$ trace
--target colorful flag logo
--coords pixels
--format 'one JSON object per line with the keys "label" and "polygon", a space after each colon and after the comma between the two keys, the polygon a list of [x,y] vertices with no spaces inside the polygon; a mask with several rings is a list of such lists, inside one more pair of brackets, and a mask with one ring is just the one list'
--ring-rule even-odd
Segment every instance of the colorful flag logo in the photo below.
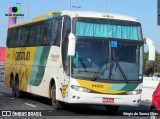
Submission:
{"label": "colorful flag logo", "polygon": [[16,6],[12,6],[14,7],[9,7],[9,13],[19,14],[21,10],[20,7]]}

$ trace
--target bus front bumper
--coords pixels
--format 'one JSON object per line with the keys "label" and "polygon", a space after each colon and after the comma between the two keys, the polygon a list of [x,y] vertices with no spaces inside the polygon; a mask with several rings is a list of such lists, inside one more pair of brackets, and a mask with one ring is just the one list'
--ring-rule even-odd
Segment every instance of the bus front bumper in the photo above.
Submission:
{"label": "bus front bumper", "polygon": [[77,104],[85,104],[102,105],[111,105],[128,106],[139,106],[140,102],[140,100],[141,94],[133,95],[114,95],[104,94],[90,93],[82,92],[71,90],[68,102],[66,103]]}

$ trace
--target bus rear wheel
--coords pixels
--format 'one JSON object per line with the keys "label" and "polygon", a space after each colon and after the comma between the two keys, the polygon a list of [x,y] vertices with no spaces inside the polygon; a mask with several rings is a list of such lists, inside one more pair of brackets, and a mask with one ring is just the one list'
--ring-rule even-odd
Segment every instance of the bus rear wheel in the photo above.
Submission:
{"label": "bus rear wheel", "polygon": [[23,97],[23,93],[24,92],[20,91],[19,86],[19,79],[17,77],[16,79],[12,79],[12,96],[15,97],[19,97],[17,98]]}
{"label": "bus rear wheel", "polygon": [[56,110],[60,110],[63,109],[63,103],[57,100],[56,97],[56,87],[55,82],[51,89],[51,96],[52,108]]}
{"label": "bus rear wheel", "polygon": [[11,82],[12,82],[12,96],[15,97],[16,97],[16,91],[15,80],[13,78]]}
{"label": "bus rear wheel", "polygon": [[15,87],[16,91],[15,89],[16,95],[16,97],[20,98],[23,97],[23,93],[24,92],[20,91],[19,86],[19,79],[17,79],[15,85]]}
{"label": "bus rear wheel", "polygon": [[108,105],[107,107],[106,105],[107,113],[110,114],[116,114],[118,112],[119,108],[119,106],[114,106]]}

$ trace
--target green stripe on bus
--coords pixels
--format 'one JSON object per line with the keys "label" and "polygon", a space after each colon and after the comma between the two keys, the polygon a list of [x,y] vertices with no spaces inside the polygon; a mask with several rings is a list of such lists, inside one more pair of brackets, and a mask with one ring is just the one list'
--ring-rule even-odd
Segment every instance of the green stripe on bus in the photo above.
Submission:
{"label": "green stripe on bus", "polygon": [[136,89],[139,84],[140,83],[129,83],[125,85],[121,90],[126,91],[130,91]]}
{"label": "green stripe on bus", "polygon": [[33,62],[31,71],[30,76],[28,82],[29,85],[33,85],[36,78],[37,73],[38,71],[38,67],[40,63],[40,58],[42,54],[43,48],[45,46],[40,46],[42,47],[37,47],[36,50]]}
{"label": "green stripe on bus", "polygon": [[36,52],[37,56],[35,56],[34,61],[34,62],[36,65],[33,64],[31,73],[30,78],[31,79],[29,84],[35,86],[39,86],[41,84],[44,74],[45,70],[48,57],[49,53],[51,47],[49,46],[45,46],[41,48],[37,48]]}
{"label": "green stripe on bus", "polygon": [[106,90],[120,90],[127,84],[112,84],[114,85],[110,88]]}

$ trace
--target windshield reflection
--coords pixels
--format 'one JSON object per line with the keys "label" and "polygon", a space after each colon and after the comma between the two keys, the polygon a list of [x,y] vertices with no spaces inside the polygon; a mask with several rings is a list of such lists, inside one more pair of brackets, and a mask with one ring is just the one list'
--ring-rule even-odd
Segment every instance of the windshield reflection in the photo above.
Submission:
{"label": "windshield reflection", "polygon": [[76,48],[76,52],[74,57],[72,57],[72,76],[74,77],[87,79],[92,80],[138,80],[139,78],[139,72],[140,66],[139,68],[140,52],[140,44],[137,42],[126,41],[120,42],[122,41],[117,41],[117,47],[112,47],[110,44],[111,41],[109,39],[107,40],[103,38],[102,39],[88,38],[79,38],[77,39]]}

